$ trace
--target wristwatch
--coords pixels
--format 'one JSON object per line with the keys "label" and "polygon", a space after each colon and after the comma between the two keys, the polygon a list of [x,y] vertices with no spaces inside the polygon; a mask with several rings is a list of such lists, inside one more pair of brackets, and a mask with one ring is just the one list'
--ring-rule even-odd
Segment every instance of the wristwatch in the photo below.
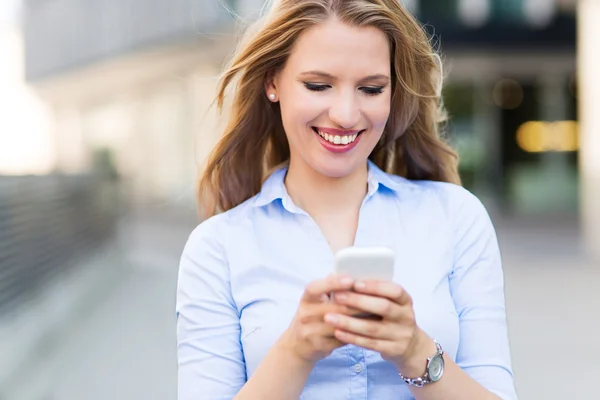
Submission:
{"label": "wristwatch", "polygon": [[433,356],[427,359],[426,370],[425,374],[423,376],[416,378],[407,378],[399,373],[402,380],[408,385],[421,388],[428,384],[439,381],[442,377],[444,372],[445,364],[443,356],[444,352],[440,344],[435,339],[434,341],[438,352]]}

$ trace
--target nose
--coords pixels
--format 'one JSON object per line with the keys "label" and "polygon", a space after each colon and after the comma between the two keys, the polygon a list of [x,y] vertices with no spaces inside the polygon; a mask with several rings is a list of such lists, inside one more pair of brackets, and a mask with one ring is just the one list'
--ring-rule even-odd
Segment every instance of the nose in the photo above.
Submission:
{"label": "nose", "polygon": [[344,129],[350,129],[354,127],[359,123],[361,116],[358,100],[353,93],[340,93],[340,95],[335,98],[329,110],[329,119]]}

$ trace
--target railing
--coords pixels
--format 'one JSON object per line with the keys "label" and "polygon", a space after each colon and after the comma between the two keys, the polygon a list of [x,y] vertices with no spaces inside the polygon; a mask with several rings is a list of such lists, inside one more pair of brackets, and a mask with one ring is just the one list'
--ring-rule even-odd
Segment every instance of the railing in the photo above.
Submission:
{"label": "railing", "polygon": [[30,300],[47,283],[65,273],[110,238],[115,227],[118,214],[118,199],[115,183],[96,177],[87,175],[83,176],[6,177],[0,176],[0,315],[14,309]]}

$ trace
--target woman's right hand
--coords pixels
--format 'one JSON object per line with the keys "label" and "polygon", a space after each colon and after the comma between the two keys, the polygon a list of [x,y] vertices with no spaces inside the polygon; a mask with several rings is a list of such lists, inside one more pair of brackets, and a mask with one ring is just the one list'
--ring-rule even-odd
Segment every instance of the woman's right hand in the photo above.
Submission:
{"label": "woman's right hand", "polygon": [[315,362],[330,355],[335,349],[346,344],[334,338],[334,329],[331,325],[324,322],[324,315],[328,313],[339,313],[349,315],[356,311],[348,307],[337,304],[329,299],[329,295],[334,292],[351,290],[355,281],[347,276],[331,275],[324,279],[311,282],[306,288],[300,302],[297,312],[288,328],[282,337],[283,344],[296,356],[305,361]]}

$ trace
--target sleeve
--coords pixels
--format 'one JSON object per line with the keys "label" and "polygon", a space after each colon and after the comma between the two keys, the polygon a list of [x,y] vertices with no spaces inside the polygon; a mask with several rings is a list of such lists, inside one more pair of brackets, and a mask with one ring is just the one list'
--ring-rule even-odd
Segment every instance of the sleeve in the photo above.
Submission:
{"label": "sleeve", "polygon": [[455,251],[454,268],[450,278],[450,289],[459,318],[460,330],[460,338],[456,362],[462,369],[483,386],[504,400],[516,400],[517,396],[515,391],[506,321],[503,272],[500,252],[495,231],[489,216],[481,202],[474,195],[461,188],[466,197],[454,212],[453,218],[455,230],[454,247]]}
{"label": "sleeve", "polygon": [[222,237],[215,232],[211,220],[207,220],[192,233],[185,247],[181,258],[178,279],[176,305],[178,369],[178,396],[179,400],[232,399],[246,382],[245,364],[241,346],[239,316],[230,288],[229,272],[223,249],[217,242],[217,238]]}

